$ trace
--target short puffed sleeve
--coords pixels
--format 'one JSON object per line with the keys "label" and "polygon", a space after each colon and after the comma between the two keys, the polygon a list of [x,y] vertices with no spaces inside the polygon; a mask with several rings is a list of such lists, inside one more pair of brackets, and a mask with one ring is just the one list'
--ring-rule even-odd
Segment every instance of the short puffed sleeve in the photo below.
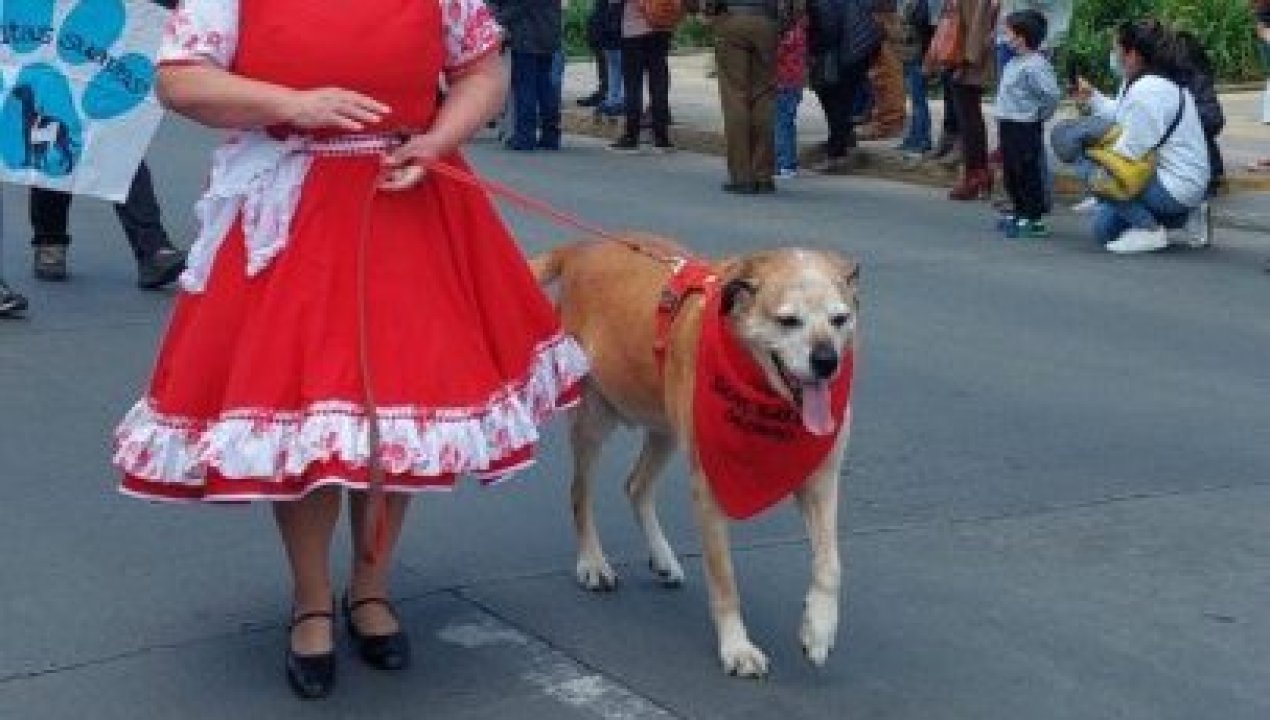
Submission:
{"label": "short puffed sleeve", "polygon": [[238,36],[239,14],[239,0],[183,0],[169,17],[160,46],[158,59],[161,64],[210,63],[222,68],[228,68],[233,60]]}
{"label": "short puffed sleeve", "polygon": [[458,71],[499,48],[503,33],[489,8],[483,0],[438,0],[442,12],[445,53],[444,69],[451,74]]}

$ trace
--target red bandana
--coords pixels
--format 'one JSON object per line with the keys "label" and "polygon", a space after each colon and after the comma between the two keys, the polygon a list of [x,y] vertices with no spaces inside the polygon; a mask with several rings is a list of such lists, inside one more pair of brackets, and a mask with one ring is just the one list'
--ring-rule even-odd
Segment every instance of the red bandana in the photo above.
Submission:
{"label": "red bandana", "polygon": [[[804,388],[801,410],[771,388],[760,366],[726,327],[726,319],[720,310],[721,294],[715,286],[706,291],[695,378],[693,432],[698,459],[719,506],[730,519],[746,519],[778,503],[800,487],[828,456],[837,441],[839,427],[845,422],[853,374],[853,353],[845,353],[836,379],[820,388]],[[807,426],[821,428],[824,434],[813,434]]]}

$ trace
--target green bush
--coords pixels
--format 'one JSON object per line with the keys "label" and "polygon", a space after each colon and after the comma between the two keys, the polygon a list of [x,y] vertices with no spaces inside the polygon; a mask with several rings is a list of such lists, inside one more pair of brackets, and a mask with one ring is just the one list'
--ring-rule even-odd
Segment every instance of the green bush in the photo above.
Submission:
{"label": "green bush", "polygon": [[[591,2],[571,2],[565,10],[564,37],[564,45],[566,53],[570,58],[581,58],[591,55],[586,43],[586,20],[591,8]],[[712,43],[709,27],[694,17],[690,17],[678,26],[672,40],[672,48],[678,51],[711,47]]]}
{"label": "green bush", "polygon": [[1076,7],[1069,36],[1062,49],[1060,61],[1063,68],[1075,64],[1081,71],[1105,87],[1111,83],[1108,61],[1112,31],[1123,20],[1154,15],[1172,23],[1177,28],[1190,30],[1198,36],[1212,58],[1219,81],[1241,81],[1257,79],[1261,76],[1257,55],[1253,23],[1247,0],[1075,0]]}

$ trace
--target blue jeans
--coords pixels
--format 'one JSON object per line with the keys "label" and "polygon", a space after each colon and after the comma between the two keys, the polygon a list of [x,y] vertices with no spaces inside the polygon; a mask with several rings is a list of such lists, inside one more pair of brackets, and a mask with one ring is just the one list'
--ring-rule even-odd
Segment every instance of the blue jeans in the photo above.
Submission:
{"label": "blue jeans", "polygon": [[606,64],[608,81],[606,98],[603,103],[603,108],[614,113],[622,112],[624,105],[624,99],[622,75],[621,49],[604,49],[604,55]]}
{"label": "blue jeans", "polygon": [[776,92],[776,105],[774,130],[775,136],[775,162],[777,170],[796,170],[798,165],[797,126],[797,113],[803,92],[801,88],[778,88]]}
{"label": "blue jeans", "polygon": [[904,148],[917,152],[924,152],[931,149],[932,144],[931,133],[931,119],[926,89],[926,81],[920,60],[904,62],[904,76],[906,88],[912,107],[908,130],[902,144]]}
{"label": "blue jeans", "polygon": [[1137,198],[1126,202],[1099,200],[1093,223],[1093,232],[1098,242],[1105,245],[1117,239],[1128,229],[1156,230],[1161,227],[1176,228],[1184,226],[1191,210],[1173,198],[1160,182],[1157,175],[1152,177],[1144,192]]}
{"label": "blue jeans", "polygon": [[512,51],[511,89],[514,100],[514,131],[507,144],[513,149],[528,150],[538,147],[558,149],[560,141],[560,113],[562,82],[563,60],[561,53],[549,54],[529,53]]}

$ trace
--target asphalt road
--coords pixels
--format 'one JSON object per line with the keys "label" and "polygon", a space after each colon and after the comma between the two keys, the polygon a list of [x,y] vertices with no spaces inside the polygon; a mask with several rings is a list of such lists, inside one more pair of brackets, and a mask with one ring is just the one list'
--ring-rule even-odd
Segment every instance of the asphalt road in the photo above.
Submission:
{"label": "asphalt road", "polygon": [[[287,602],[283,560],[267,509],[151,506],[114,494],[108,434],[147,376],[170,296],[134,290],[131,261],[109,205],[76,202],[71,282],[50,286],[29,281],[23,194],[5,187],[7,276],[32,299],[31,320],[0,323],[0,710],[2,719],[299,718],[774,718],[1254,720],[1270,716],[1270,442],[1270,278],[1259,271],[1270,237],[1223,231],[1212,250],[1118,259],[1097,250],[1073,217],[1058,217],[1051,242],[996,239],[985,207],[951,205],[930,189],[840,178],[801,178],[774,197],[743,199],[720,194],[721,161],[695,155],[620,158],[579,139],[559,154],[515,156],[478,142],[470,155],[485,172],[605,226],[667,233],[712,256],[791,242],[838,249],[864,262],[861,350],[842,526],[847,580],[840,648],[823,670],[803,662],[796,637],[809,563],[799,521],[788,506],[734,530],[738,571],[751,635],[773,659],[773,675],[764,683],[729,679],[718,668],[682,465],[673,465],[661,494],[666,530],[687,559],[688,583],[679,591],[662,590],[646,573],[644,550],[619,487],[636,438],[622,434],[605,459],[598,511],[607,547],[625,581],[616,595],[592,596],[575,587],[562,424],[552,427],[537,466],[506,486],[421,497],[403,538],[397,588],[419,661],[405,676],[383,677],[359,665],[344,643],[338,692],[324,703],[298,703],[283,684],[281,663]],[[187,242],[211,139],[187,125],[171,123],[162,132],[151,158],[173,233]],[[507,217],[531,252],[570,234],[511,211]]]}

